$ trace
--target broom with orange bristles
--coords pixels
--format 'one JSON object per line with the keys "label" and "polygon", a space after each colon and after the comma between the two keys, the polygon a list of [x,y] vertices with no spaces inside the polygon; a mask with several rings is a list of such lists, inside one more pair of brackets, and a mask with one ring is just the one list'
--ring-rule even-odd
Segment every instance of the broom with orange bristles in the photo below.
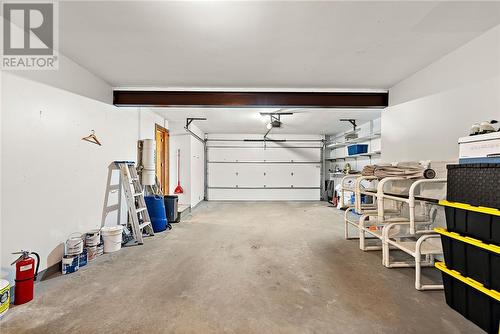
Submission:
{"label": "broom with orange bristles", "polygon": [[182,194],[183,192],[183,188],[181,187],[180,180],[180,149],[178,149],[177,152],[177,185],[174,191],[175,194]]}

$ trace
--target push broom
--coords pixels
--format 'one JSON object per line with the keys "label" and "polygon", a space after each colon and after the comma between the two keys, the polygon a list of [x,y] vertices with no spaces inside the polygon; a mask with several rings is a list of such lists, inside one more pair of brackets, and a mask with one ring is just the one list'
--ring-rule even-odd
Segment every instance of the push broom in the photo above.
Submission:
{"label": "push broom", "polygon": [[177,180],[178,182],[176,187],[174,191],[175,194],[182,194],[183,192],[183,188],[181,187],[180,180],[180,149],[178,149],[177,152]]}

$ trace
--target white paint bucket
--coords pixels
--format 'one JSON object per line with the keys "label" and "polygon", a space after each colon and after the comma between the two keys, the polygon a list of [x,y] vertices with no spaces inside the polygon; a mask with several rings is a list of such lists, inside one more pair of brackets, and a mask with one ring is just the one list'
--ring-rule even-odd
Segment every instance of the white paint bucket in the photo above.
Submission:
{"label": "white paint bucket", "polygon": [[121,224],[116,226],[106,226],[101,229],[101,231],[104,243],[104,253],[109,253],[117,251],[121,249],[122,237],[123,226]]}
{"label": "white paint bucket", "polygon": [[98,253],[97,246],[86,246],[87,254],[88,261],[91,261],[95,259],[98,255]]}
{"label": "white paint bucket", "polygon": [[83,246],[84,242],[82,237],[79,233],[78,236],[73,236],[77,233],[73,233],[66,241],[66,249],[65,254],[68,255],[77,255],[83,252]]}
{"label": "white paint bucket", "polygon": [[99,256],[103,255],[104,253],[104,245],[105,244],[101,243],[97,246],[96,251],[97,249],[96,253],[96,257]]}
{"label": "white paint bucket", "polygon": [[90,247],[96,246],[99,244],[100,240],[100,229],[94,229],[92,230],[91,230],[85,234],[85,246]]}

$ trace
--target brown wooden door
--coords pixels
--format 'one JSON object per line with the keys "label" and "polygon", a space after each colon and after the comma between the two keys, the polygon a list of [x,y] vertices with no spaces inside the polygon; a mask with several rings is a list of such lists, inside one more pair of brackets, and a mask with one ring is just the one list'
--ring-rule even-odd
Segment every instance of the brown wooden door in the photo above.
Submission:
{"label": "brown wooden door", "polygon": [[158,178],[162,192],[166,195],[169,193],[169,151],[168,153],[169,145],[169,132],[164,128],[156,124],[155,138],[156,142],[156,174]]}

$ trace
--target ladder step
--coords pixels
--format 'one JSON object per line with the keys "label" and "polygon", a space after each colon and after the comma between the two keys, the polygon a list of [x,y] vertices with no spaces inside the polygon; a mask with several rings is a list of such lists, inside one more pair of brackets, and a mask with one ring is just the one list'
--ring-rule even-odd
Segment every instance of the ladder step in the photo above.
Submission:
{"label": "ladder step", "polygon": [[119,204],[115,204],[115,205],[108,206],[104,208],[104,212],[109,212],[116,211],[120,208]]}
{"label": "ladder step", "polygon": [[139,225],[140,230],[141,230],[145,227],[151,224],[151,222],[145,222]]}
{"label": "ladder step", "polygon": [[[128,209],[132,212],[129,223],[131,226],[131,232],[134,239],[134,243],[139,245],[143,244],[143,230],[152,236],[154,233],[144,200],[144,191],[134,163],[129,161],[116,161],[115,163],[120,167],[120,175],[126,196]],[[137,213],[134,216],[133,212]],[[142,225],[140,222],[142,220]]]}

